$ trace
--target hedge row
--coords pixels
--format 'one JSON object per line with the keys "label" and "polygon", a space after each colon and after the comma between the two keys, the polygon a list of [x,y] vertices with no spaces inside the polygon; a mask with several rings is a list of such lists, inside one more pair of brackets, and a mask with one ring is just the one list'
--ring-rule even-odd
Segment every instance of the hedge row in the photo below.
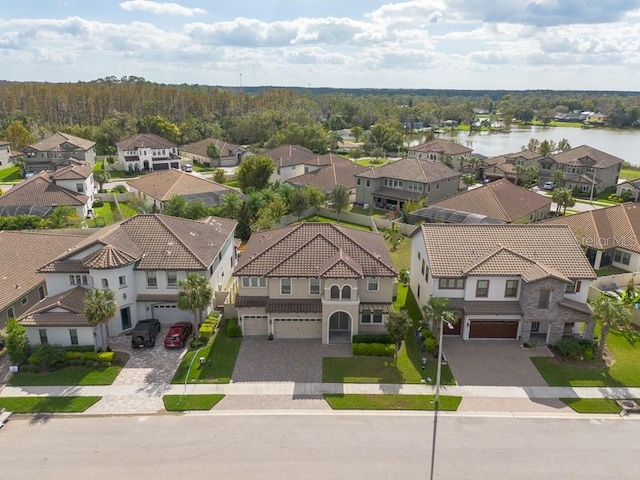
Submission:
{"label": "hedge row", "polygon": [[352,355],[371,356],[379,356],[392,357],[395,353],[395,344],[375,343],[352,343]]}
{"label": "hedge row", "polygon": [[78,359],[88,361],[96,361],[105,363],[109,362],[113,362],[115,357],[115,352],[93,352],[71,351],[66,351],[66,360],[76,360]]}
{"label": "hedge row", "polygon": [[352,343],[357,344],[369,344],[373,343],[390,344],[394,343],[392,337],[387,333],[374,333],[372,334],[359,334],[353,335]]}

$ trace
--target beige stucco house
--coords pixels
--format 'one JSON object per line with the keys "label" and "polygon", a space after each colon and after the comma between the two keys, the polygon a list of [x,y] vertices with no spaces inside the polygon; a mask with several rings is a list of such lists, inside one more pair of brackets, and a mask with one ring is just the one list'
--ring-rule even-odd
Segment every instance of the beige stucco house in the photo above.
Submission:
{"label": "beige stucco house", "polygon": [[95,164],[95,142],[77,137],[61,132],[57,132],[49,137],[27,147],[22,150],[25,161],[25,170],[28,172],[38,172],[44,170],[48,170],[53,171],[62,166],[69,165],[71,159],[81,162],[85,162],[91,166]]}

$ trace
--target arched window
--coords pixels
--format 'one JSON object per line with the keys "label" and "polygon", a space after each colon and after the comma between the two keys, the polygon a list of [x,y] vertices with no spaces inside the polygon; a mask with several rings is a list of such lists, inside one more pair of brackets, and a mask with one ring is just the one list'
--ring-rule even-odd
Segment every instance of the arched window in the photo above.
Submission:
{"label": "arched window", "polygon": [[345,285],[342,290],[342,299],[351,299],[351,288],[349,285]]}
{"label": "arched window", "polygon": [[330,293],[331,299],[339,299],[340,297],[340,288],[337,286],[335,285],[331,287]]}

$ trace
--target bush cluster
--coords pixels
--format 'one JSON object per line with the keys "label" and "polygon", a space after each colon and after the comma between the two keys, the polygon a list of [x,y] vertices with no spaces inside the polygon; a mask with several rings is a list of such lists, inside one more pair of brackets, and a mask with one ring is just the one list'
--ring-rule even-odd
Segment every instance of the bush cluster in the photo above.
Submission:
{"label": "bush cluster", "polygon": [[238,318],[231,318],[227,321],[226,328],[226,332],[228,337],[233,338],[237,338],[242,337],[242,330],[238,322]]}
{"label": "bush cluster", "polygon": [[95,199],[92,204],[93,209],[94,208],[98,208],[103,206],[104,205],[104,201],[101,199]]}
{"label": "bush cluster", "polygon": [[46,344],[42,344],[35,347],[34,352],[28,358],[28,365],[34,368],[33,370],[43,369],[52,370],[69,366],[91,366],[100,367],[109,366],[114,362],[115,356],[115,352],[73,351],[64,347]]}
{"label": "bush cluster", "polygon": [[591,360],[594,358],[597,348],[597,341],[586,340],[575,338],[563,338],[552,347],[563,357],[573,360]]}
{"label": "bush cluster", "polygon": [[352,343],[352,355],[373,356],[383,356],[387,357],[390,356],[392,357],[395,353],[395,344],[377,343]]}
{"label": "bush cluster", "polygon": [[425,351],[431,354],[435,354],[437,350],[438,345],[436,340],[435,335],[429,328],[423,325],[418,328],[420,329],[416,332],[417,334],[417,340],[420,351],[424,353]]}
{"label": "bush cluster", "polygon": [[375,333],[373,334],[359,334],[353,335],[352,343],[357,344],[369,344],[373,343],[390,344],[394,343],[392,337],[387,333]]}

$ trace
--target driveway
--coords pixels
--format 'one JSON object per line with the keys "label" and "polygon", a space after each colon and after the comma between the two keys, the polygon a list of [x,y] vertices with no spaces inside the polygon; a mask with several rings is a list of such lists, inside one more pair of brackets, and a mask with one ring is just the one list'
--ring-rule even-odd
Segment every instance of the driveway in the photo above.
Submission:
{"label": "driveway", "polygon": [[323,345],[320,340],[305,340],[291,339],[270,341],[266,338],[260,337],[244,337],[232,377],[233,382],[267,382],[286,381],[300,383],[322,383],[322,357],[346,357],[351,356],[351,344],[337,344]]}
{"label": "driveway", "polygon": [[530,357],[539,356],[554,356],[546,346],[538,346],[534,349],[523,349],[516,340],[471,340],[465,341],[458,337],[445,337],[443,345],[445,355],[454,376],[459,385],[500,386],[548,386],[544,380],[530,360]]}

